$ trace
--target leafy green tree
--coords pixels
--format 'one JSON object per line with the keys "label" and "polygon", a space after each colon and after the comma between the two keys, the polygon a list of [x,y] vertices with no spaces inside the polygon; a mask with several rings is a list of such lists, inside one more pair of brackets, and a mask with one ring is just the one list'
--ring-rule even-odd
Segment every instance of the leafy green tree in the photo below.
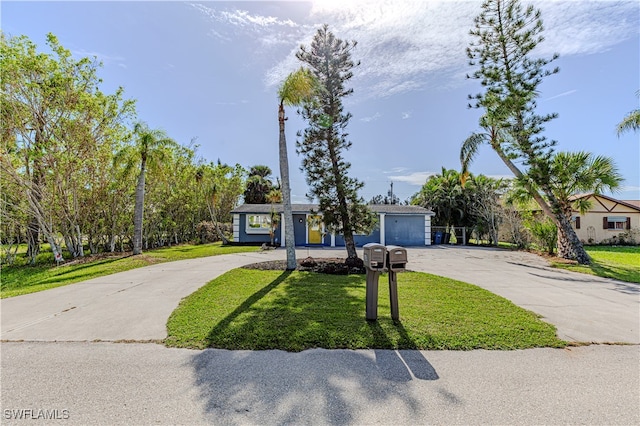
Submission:
{"label": "leafy green tree", "polygon": [[139,165],[135,195],[133,247],[133,255],[142,254],[143,228],[144,202],[145,192],[145,179],[148,167],[160,167],[167,154],[166,148],[177,146],[176,142],[167,136],[163,130],[155,129],[150,129],[144,122],[139,122],[135,124],[133,131],[134,135],[134,144],[128,146],[117,154],[116,160],[125,160],[129,169],[131,169],[137,161]]}
{"label": "leafy green tree", "polygon": [[272,171],[268,166],[262,165],[251,166],[249,173],[244,194],[244,201],[248,204],[267,204],[267,196],[273,188],[273,183],[270,178]]}
{"label": "leafy green tree", "polygon": [[[551,185],[551,161],[555,141],[548,142],[542,134],[544,124],[556,117],[556,114],[540,115],[536,113],[536,100],[540,85],[545,77],[558,72],[557,68],[550,70],[545,67],[558,56],[556,55],[550,59],[534,58],[530,55],[543,38],[543,27],[539,12],[530,6],[524,10],[518,0],[486,0],[482,6],[482,12],[475,19],[475,29],[470,31],[475,40],[467,49],[470,65],[478,67],[471,77],[480,80],[485,92],[469,98],[474,99],[474,107],[484,109],[485,113],[479,123],[485,131],[484,137],[471,137],[464,142],[463,149],[467,154],[462,157],[472,158],[480,142],[488,142],[544,211],[555,223],[559,229],[558,254],[562,258],[574,259],[583,264],[589,264],[590,260],[569,221],[563,213],[561,204],[554,194]],[[523,172],[515,165],[519,161],[527,168]],[[540,190],[544,197],[536,189]]]}
{"label": "leafy green tree", "polygon": [[309,70],[302,67],[288,76],[279,88],[278,95],[280,101],[278,110],[279,132],[279,163],[281,182],[281,190],[284,212],[285,244],[287,255],[287,270],[294,270],[297,266],[295,251],[295,240],[293,222],[293,216],[291,202],[288,158],[285,129],[285,123],[286,119],[284,106],[300,106],[304,103],[309,102],[311,98],[319,88],[317,80]]}
{"label": "leafy green tree", "polygon": [[504,214],[504,209],[501,202],[501,198],[504,193],[508,189],[509,183],[503,179],[496,179],[481,175],[473,176],[472,174],[465,187],[467,194],[467,209],[472,219],[473,225],[480,235],[488,234],[490,243],[497,246],[498,244],[498,233]]}
{"label": "leafy green tree", "polygon": [[350,148],[351,142],[347,140],[346,128],[352,115],[343,111],[342,99],[351,94],[354,90],[345,88],[345,84],[353,75],[352,69],[357,65],[351,60],[351,51],[357,42],[347,42],[335,37],[324,24],[316,33],[309,47],[301,46],[296,55],[298,59],[306,64],[321,85],[323,90],[317,92],[312,102],[306,102],[300,112],[309,125],[304,131],[302,140],[297,142],[298,152],[304,155],[302,164],[310,190],[309,197],[318,199],[324,223],[330,231],[340,232],[344,236],[347,253],[347,262],[356,264],[358,259],[353,236],[354,232],[368,232],[374,224],[374,217],[357,192],[365,185],[356,179],[348,176],[350,165],[344,158],[343,152]]}
{"label": "leafy green tree", "polygon": [[91,177],[97,162],[104,158],[102,154],[111,150],[117,134],[122,130],[123,122],[134,113],[134,102],[122,99],[123,90],[119,88],[114,95],[105,95],[99,89],[100,80],[97,75],[99,63],[89,58],[73,59],[71,52],[61,46],[54,35],[47,34],[47,43],[52,53],[38,53],[36,45],[25,36],[9,37],[2,34],[0,38],[0,62],[2,87],[0,107],[2,122],[2,169],[20,188],[28,207],[27,240],[29,245],[28,254],[33,264],[39,251],[40,233],[44,235],[57,259],[62,255],[57,235],[62,234],[73,257],[82,255],[82,209],[95,205],[89,201],[95,199]]}

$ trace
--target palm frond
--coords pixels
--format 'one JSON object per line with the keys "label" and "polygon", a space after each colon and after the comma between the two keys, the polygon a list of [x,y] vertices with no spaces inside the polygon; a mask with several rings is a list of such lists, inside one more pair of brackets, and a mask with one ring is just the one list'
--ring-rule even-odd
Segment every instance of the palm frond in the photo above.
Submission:
{"label": "palm frond", "polygon": [[617,135],[619,136],[624,133],[628,131],[632,131],[637,132],[640,128],[640,109],[636,109],[628,114],[617,126]]}
{"label": "palm frond", "polygon": [[278,91],[278,96],[283,104],[289,106],[295,106],[300,105],[311,98],[316,93],[320,90],[320,85],[317,79],[310,70],[302,67],[290,74],[289,74],[280,87]]}

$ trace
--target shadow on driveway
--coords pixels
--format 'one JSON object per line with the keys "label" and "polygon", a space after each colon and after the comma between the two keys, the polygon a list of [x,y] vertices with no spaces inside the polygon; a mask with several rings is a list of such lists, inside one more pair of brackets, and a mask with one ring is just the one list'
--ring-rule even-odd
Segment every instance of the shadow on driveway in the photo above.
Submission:
{"label": "shadow on driveway", "polygon": [[281,351],[233,351],[208,349],[192,357],[191,362],[195,375],[195,382],[205,403],[206,417],[220,424],[328,424],[346,424],[361,420],[362,411],[372,404],[395,405],[398,410],[418,414],[427,409],[410,392],[410,386],[397,386],[415,380],[438,380],[438,374],[421,352],[413,350],[386,350],[360,351],[313,349],[298,353],[289,353]]}

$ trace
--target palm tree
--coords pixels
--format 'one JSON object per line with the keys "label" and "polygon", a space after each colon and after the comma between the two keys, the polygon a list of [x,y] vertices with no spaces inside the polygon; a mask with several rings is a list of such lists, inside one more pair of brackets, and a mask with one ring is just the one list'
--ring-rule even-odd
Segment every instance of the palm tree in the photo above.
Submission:
{"label": "palm tree", "polygon": [[554,156],[551,167],[553,191],[559,201],[565,216],[570,220],[573,208],[584,214],[590,207],[589,202],[583,199],[572,202],[571,196],[581,192],[592,192],[597,195],[603,192],[616,190],[624,180],[611,158],[602,156],[595,156],[590,153],[582,151],[580,152],[559,152]]}
{"label": "palm tree", "polygon": [[244,194],[244,200],[246,204],[267,204],[267,195],[273,187],[273,183],[269,178],[272,172],[268,166],[262,165],[251,166]]}
{"label": "palm tree", "polygon": [[464,190],[465,185],[461,179],[461,174],[454,170],[448,170],[443,167],[440,175],[436,175],[430,176],[412,202],[414,204],[418,204],[431,209],[436,213],[434,224],[438,224],[447,228],[446,233],[449,233],[451,227],[462,226],[466,215],[465,209],[466,205]]}
{"label": "palm tree", "polygon": [[134,144],[128,146],[119,152],[115,157],[115,161],[125,159],[127,163],[127,169],[131,170],[135,161],[139,161],[140,166],[135,193],[134,222],[133,254],[137,255],[142,253],[142,243],[145,185],[145,178],[146,172],[149,167],[158,167],[162,162],[167,154],[166,148],[178,146],[176,142],[167,136],[163,130],[157,129],[150,129],[146,123],[140,122],[135,124],[133,132],[135,139]]}
{"label": "palm tree", "polygon": [[[602,156],[595,156],[591,153],[583,152],[557,152],[551,162],[550,168],[551,180],[551,189],[558,202],[562,214],[570,223],[573,210],[578,210],[583,216],[592,204],[585,198],[574,199],[573,195],[586,192],[599,194],[605,191],[615,191],[624,180],[611,158]],[[513,200],[522,203],[528,203],[531,198],[531,193],[522,187],[521,181],[516,180],[516,186],[511,196]],[[558,246],[567,243],[563,240],[567,238],[558,228],[557,239]],[[540,193],[534,187],[535,193]]]}
{"label": "palm tree", "polygon": [[[467,172],[468,167],[475,157],[481,144],[489,144],[514,175],[517,181],[532,199],[533,198],[547,216],[556,224],[558,231],[558,256],[564,258],[575,259],[582,264],[590,264],[590,259],[566,216],[560,210],[560,202],[555,195],[553,189],[549,186],[542,191],[536,185],[532,177],[521,171],[514,161],[517,156],[513,150],[513,145],[517,142],[509,131],[498,124],[504,121],[500,109],[496,109],[493,113],[482,116],[480,120],[480,126],[485,132],[474,133],[463,142],[460,153],[460,159],[464,176]],[[553,174],[548,170],[549,175]]]}
{"label": "palm tree", "polygon": [[281,187],[284,211],[285,244],[287,253],[287,270],[294,270],[297,266],[295,252],[295,244],[290,189],[288,161],[285,131],[285,122],[287,119],[285,116],[284,106],[298,106],[310,100],[313,95],[317,92],[319,86],[317,81],[311,72],[302,67],[300,69],[288,75],[279,89],[278,94],[280,102],[278,111],[279,129],[279,161],[281,180]]}
{"label": "palm tree", "polygon": [[[640,128],[640,109],[635,109],[628,114],[617,126],[617,135],[619,136],[623,133],[627,131],[632,131],[637,132]],[[640,97],[640,90],[636,92],[636,96]]]}

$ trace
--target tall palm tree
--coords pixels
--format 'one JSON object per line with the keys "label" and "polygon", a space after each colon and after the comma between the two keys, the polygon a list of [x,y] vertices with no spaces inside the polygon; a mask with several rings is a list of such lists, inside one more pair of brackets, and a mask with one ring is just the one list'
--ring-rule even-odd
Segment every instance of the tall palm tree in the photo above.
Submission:
{"label": "tall palm tree", "polygon": [[146,172],[149,167],[158,167],[162,162],[167,154],[166,148],[172,147],[176,147],[177,143],[172,139],[168,137],[164,131],[159,129],[150,129],[146,123],[139,122],[134,125],[133,133],[135,137],[133,145],[129,145],[116,155],[115,162],[124,159],[127,163],[127,169],[132,169],[134,162],[139,161],[140,166],[137,181],[135,196],[134,219],[133,254],[137,255],[142,253],[142,242],[145,188],[145,180]]}
{"label": "tall palm tree", "polygon": [[288,75],[280,87],[278,92],[278,96],[280,101],[278,113],[279,127],[279,161],[281,180],[281,187],[284,212],[284,217],[285,243],[287,255],[287,270],[294,270],[297,266],[295,252],[295,245],[291,199],[288,160],[285,131],[285,122],[286,120],[284,106],[298,106],[310,100],[318,90],[319,84],[311,72],[302,67],[300,69]]}

